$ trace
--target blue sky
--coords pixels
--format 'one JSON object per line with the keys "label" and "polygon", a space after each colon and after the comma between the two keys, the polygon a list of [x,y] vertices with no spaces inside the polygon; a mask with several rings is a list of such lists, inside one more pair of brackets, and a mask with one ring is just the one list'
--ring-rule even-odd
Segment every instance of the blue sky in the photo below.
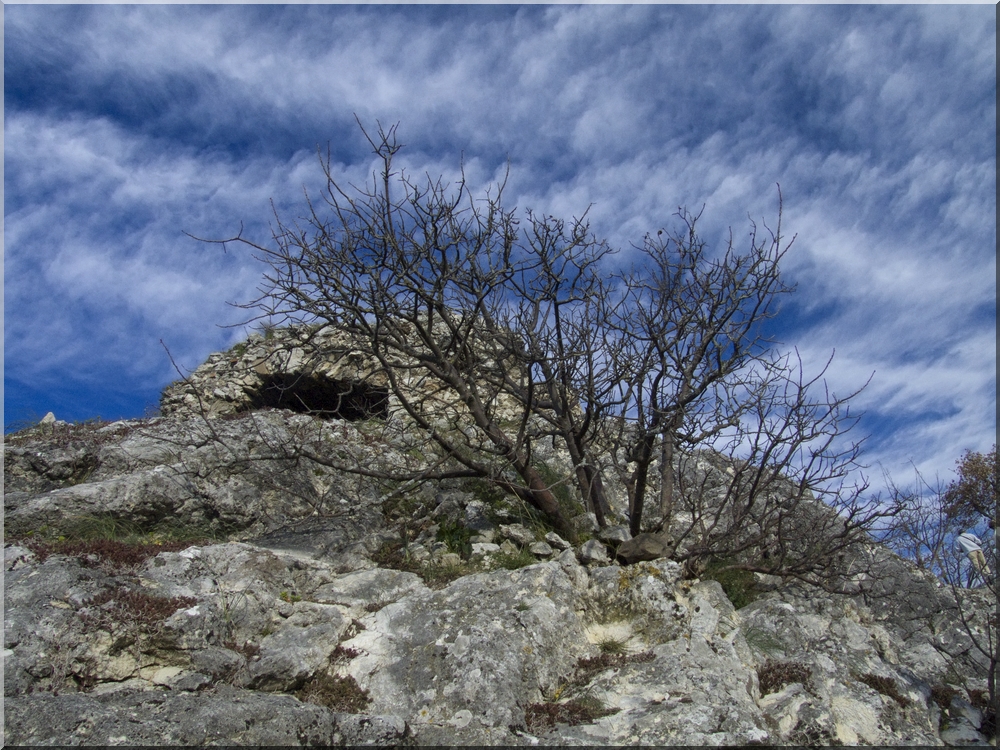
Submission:
{"label": "blue sky", "polygon": [[748,218],[774,220],[780,182],[787,233],[798,235],[783,270],[797,289],[774,328],[785,348],[797,347],[812,374],[837,350],[827,378],[833,392],[846,393],[875,376],[856,404],[866,412],[859,429],[871,434],[866,460],[906,480],[911,461],[927,475],[947,479],[963,449],[986,450],[996,439],[996,10],[993,5],[845,6],[615,5],[597,6],[280,6],[6,5],[4,9],[4,171],[4,425],[53,411],[62,419],[139,417],[175,375],[160,340],[187,369],[245,336],[240,311],[227,304],[252,298],[262,270],[248,255],[199,244],[185,235],[228,237],[239,229],[266,239],[271,201],[286,218],[301,210],[303,187],[318,187],[317,144],[330,144],[338,177],[363,182],[373,162],[353,119],[399,125],[409,172],[454,176],[462,158],[471,184],[485,187],[510,164],[507,204],[571,218],[588,208],[593,230],[621,249],[670,222],[677,207],[704,208],[705,238],[718,244],[730,225],[738,242],[747,236]]}

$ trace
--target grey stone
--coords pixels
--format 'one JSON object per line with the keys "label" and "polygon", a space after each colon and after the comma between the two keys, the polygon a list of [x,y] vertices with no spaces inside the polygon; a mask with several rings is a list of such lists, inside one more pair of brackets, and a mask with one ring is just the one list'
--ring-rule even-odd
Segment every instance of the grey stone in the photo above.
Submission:
{"label": "grey stone", "polygon": [[271,746],[288,744],[290,740],[302,745],[393,744],[400,742],[407,733],[405,725],[398,717],[364,716],[336,713],[320,706],[300,702],[292,697],[236,689],[220,684],[210,691],[189,692],[156,690],[142,691],[120,691],[103,695],[73,694],[36,694],[7,698],[5,702],[6,742],[19,745],[167,745],[232,745]]}
{"label": "grey stone", "polygon": [[665,540],[657,534],[643,533],[622,543],[618,548],[616,554],[625,564],[632,564],[643,561],[652,561],[663,557],[668,553],[669,548]]}
{"label": "grey stone", "polygon": [[968,745],[989,746],[991,745],[987,737],[982,734],[966,719],[963,717],[955,721],[949,723],[947,727],[940,732],[940,739],[946,744],[952,746],[964,746]]}
{"label": "grey stone", "polygon": [[509,540],[522,547],[529,545],[536,541],[535,533],[521,524],[509,524],[499,526],[500,534]]}
{"label": "grey stone", "polygon": [[483,556],[497,553],[501,551],[501,546],[493,543],[477,543],[472,545],[472,556]]}
{"label": "grey stone", "polygon": [[605,542],[615,544],[620,544],[627,541],[632,538],[627,526],[621,525],[616,526],[611,526],[600,530],[597,535],[599,539]]}
{"label": "grey stone", "polygon": [[529,547],[530,552],[537,557],[551,557],[554,552],[553,548],[545,542],[534,542]]}
{"label": "grey stone", "polygon": [[601,542],[595,539],[590,539],[581,546],[579,553],[579,559],[584,565],[607,563],[609,560],[607,549]]}
{"label": "grey stone", "polygon": [[334,606],[302,601],[294,604],[295,612],[281,624],[280,630],[261,639],[259,659],[250,662],[248,686],[256,689],[272,691],[290,690],[299,686],[309,677],[325,668],[332,653],[350,624]]}
{"label": "grey stone", "polygon": [[[233,540],[157,554],[138,566],[118,568],[96,558],[53,554],[43,561],[22,542],[5,546],[4,643],[7,742],[22,744],[388,744],[719,745],[832,743],[890,745],[981,742],[981,714],[957,699],[940,735],[938,707],[927,699],[931,686],[953,680],[960,691],[984,688],[982,666],[960,616],[982,631],[996,603],[985,589],[962,592],[962,611],[951,591],[874,543],[863,552],[876,566],[838,595],[775,578],[760,581],[754,601],[736,611],[717,582],[683,580],[681,564],[657,556],[623,566],[608,564],[605,547],[595,538],[577,552],[553,532],[542,543],[522,537],[534,553],[561,549],[554,559],[514,571],[495,570],[452,580],[378,567],[371,557],[411,530],[409,566],[420,571],[417,547],[432,548],[428,565],[461,564],[436,538],[435,525],[464,523],[486,540],[501,520],[513,529],[516,510],[453,488],[416,490],[397,508],[376,483],[310,464],[286,465],[259,459],[235,466],[231,458],[310,435],[318,450],[348,450],[362,462],[405,460],[408,441],[399,432],[377,441],[354,425],[273,410],[205,422],[178,401],[173,417],[102,426],[29,431],[5,445],[5,509],[8,534],[50,529],[54,534],[72,532],[82,516],[101,516],[147,526],[167,521],[204,526]],[[281,695],[322,674],[353,677],[372,699],[368,715],[344,715]],[[261,373],[234,376],[229,361],[264,367],[249,351],[214,358],[197,385],[198,393],[222,392],[213,409],[235,408]],[[554,700],[597,700],[616,712],[581,725],[526,731],[526,707]],[[192,598],[153,623],[109,618],[119,599],[97,607],[95,595],[124,590],[139,596]],[[761,690],[773,665],[795,665],[796,680]],[[866,674],[892,681],[906,706],[858,679]],[[683,469],[717,479],[726,470],[699,456]],[[565,452],[542,445],[540,459],[565,467]],[[479,546],[478,552],[518,551],[509,533],[502,546]],[[625,534],[613,528],[598,533],[613,546]],[[592,516],[576,519],[586,534],[597,530]],[[682,532],[693,519],[678,512],[672,522]]]}
{"label": "grey stone", "polygon": [[570,549],[572,546],[569,542],[564,539],[555,532],[548,532],[543,539],[555,549],[564,550]]}
{"label": "grey stone", "polygon": [[506,554],[510,555],[514,555],[518,554],[519,550],[517,546],[509,539],[503,542],[500,546],[500,551]]}

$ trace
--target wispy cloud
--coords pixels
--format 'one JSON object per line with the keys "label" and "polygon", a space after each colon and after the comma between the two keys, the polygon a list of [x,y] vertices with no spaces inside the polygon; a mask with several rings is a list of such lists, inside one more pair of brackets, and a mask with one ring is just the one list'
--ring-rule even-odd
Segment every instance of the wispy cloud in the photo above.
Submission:
{"label": "wispy cloud", "polygon": [[[746,241],[749,217],[774,223],[780,182],[786,232],[798,235],[784,270],[799,288],[776,332],[816,370],[837,350],[828,379],[842,393],[876,375],[858,403],[868,408],[874,459],[897,473],[912,459],[927,473],[946,473],[963,448],[984,449],[995,439],[996,221],[995,8],[980,6],[139,6],[8,6],[5,11],[6,403],[45,413],[45,392],[124,381],[147,394],[174,376],[158,342],[162,338],[187,368],[243,333],[216,327],[242,320],[226,302],[251,299],[261,272],[245,253],[197,243],[183,233],[220,238],[239,231],[266,241],[272,200],[283,217],[302,212],[302,187],[320,188],[314,148],[329,145],[337,176],[358,185],[374,166],[354,121],[401,123],[402,163],[410,173],[457,177],[461,158],[470,184],[481,188],[511,167],[506,196],[511,204],[568,217],[588,212],[594,230],[620,248],[671,222],[676,207],[705,208],[701,227],[712,242]],[[87,403],[78,403],[73,417],[87,416]]]}

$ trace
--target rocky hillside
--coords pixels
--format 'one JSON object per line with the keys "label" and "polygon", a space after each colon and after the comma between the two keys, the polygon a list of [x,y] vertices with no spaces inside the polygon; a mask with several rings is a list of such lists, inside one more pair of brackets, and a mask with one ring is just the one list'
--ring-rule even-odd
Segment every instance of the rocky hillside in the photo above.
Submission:
{"label": "rocky hillside", "polygon": [[[242,383],[209,375],[214,359],[194,383],[165,394],[165,417],[113,423],[45,423],[5,439],[5,737],[7,744],[182,745],[494,744],[527,745],[982,744],[993,731],[973,639],[996,604],[974,591],[963,602],[965,620],[948,590],[873,544],[882,572],[850,596],[750,574],[685,577],[679,564],[656,556],[646,540],[630,540],[625,526],[598,530],[586,514],[574,519],[584,542],[573,547],[531,513],[480,482],[460,480],[410,487],[337,471],[320,462],[275,454],[309,430],[323,450],[359,464],[405,460],[409,448],[372,424],[373,394],[352,394],[359,413],[301,414],[252,399],[276,374],[258,361]],[[322,376],[350,395],[350,377],[339,371]],[[241,361],[246,351],[218,356]]]}

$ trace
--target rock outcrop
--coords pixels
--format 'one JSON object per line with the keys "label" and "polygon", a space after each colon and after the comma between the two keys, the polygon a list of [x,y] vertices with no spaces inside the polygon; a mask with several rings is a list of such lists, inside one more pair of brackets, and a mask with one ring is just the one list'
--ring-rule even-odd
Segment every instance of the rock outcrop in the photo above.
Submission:
{"label": "rock outcrop", "polygon": [[[427,486],[408,492],[307,460],[280,461],[265,446],[291,445],[307,426],[332,454],[349,450],[358,462],[405,460],[407,446],[374,439],[362,422],[257,407],[250,382],[218,384],[213,419],[195,416],[181,386],[164,395],[164,406],[186,404],[166,417],[109,424],[44,425],[8,438],[5,448],[5,731],[8,744],[256,745],[459,744],[547,745],[958,744],[985,742],[990,720],[982,703],[981,662],[972,639],[996,607],[979,592],[966,592],[964,627],[951,592],[874,544],[884,574],[850,596],[758,576],[742,580],[749,603],[715,580],[685,578],[683,569],[625,530],[608,530],[576,547],[468,482]],[[342,383],[353,382],[343,368],[323,375]],[[195,381],[205,405],[208,376]]]}

